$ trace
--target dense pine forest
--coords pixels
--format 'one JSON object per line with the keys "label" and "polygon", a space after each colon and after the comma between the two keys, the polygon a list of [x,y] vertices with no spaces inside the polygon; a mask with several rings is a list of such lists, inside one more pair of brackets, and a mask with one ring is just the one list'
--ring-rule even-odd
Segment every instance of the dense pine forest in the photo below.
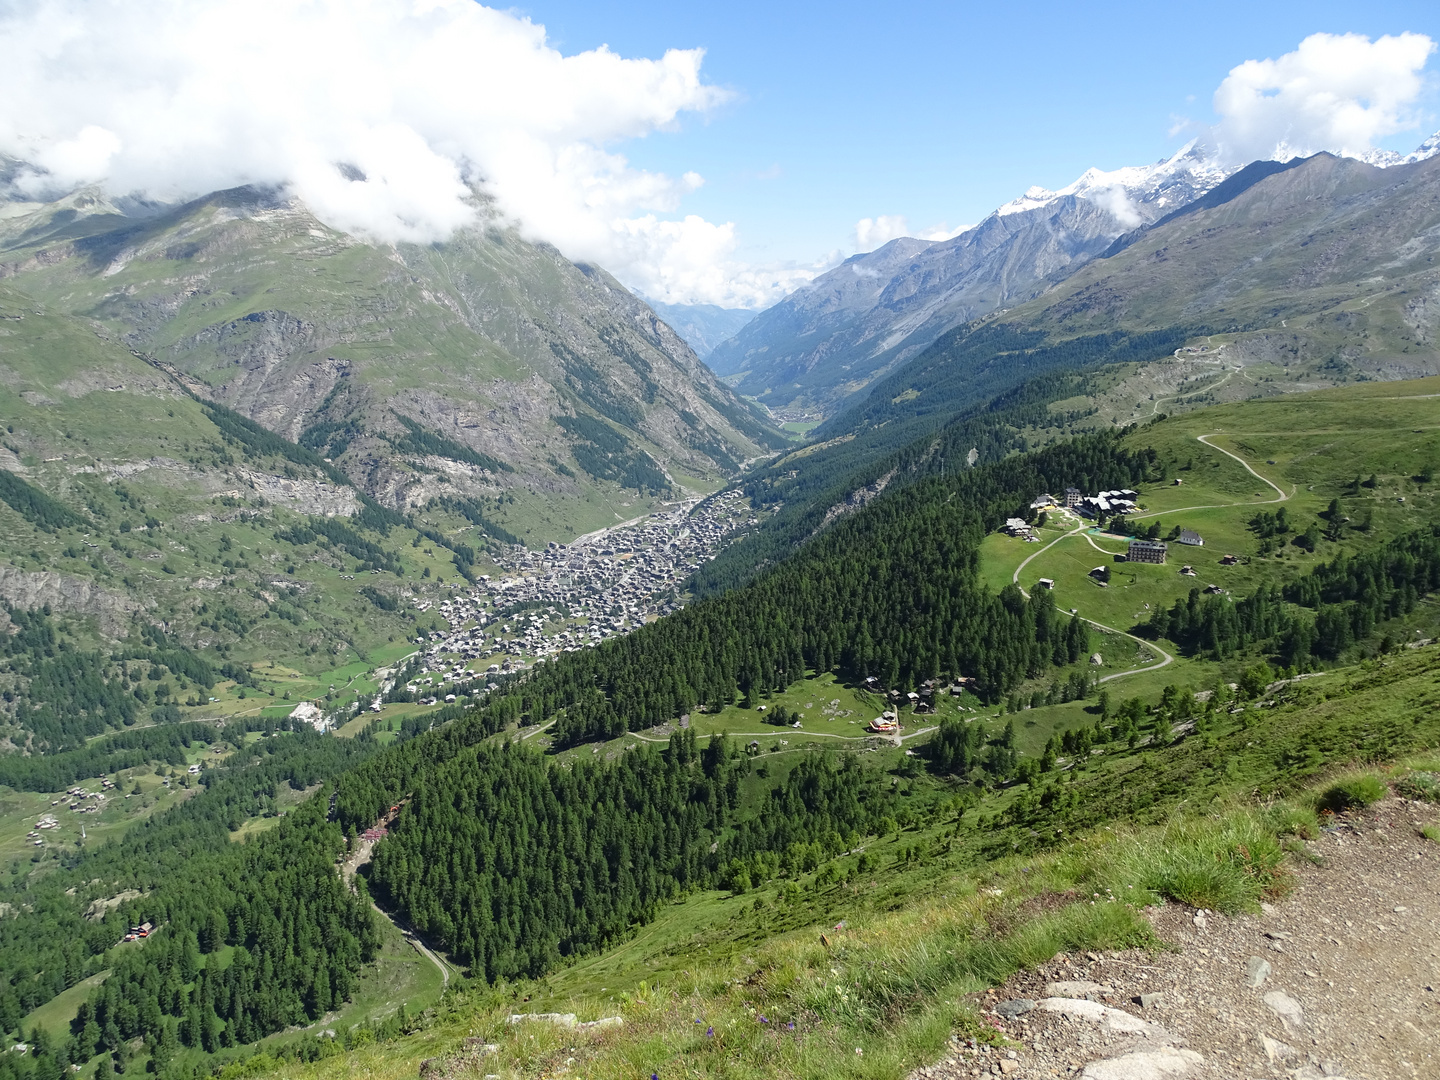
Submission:
{"label": "dense pine forest", "polygon": [[[1151,637],[1171,639],[1191,653],[1222,659],[1257,645],[1278,656],[1282,665],[1304,671],[1318,659],[1333,661],[1355,642],[1367,639],[1379,623],[1412,612],[1420,598],[1440,588],[1440,526],[1432,526],[1398,537],[1353,557],[1342,556],[1319,566],[1285,586],[1263,589],[1238,601],[1219,595],[1204,596],[1195,588],[1186,599],[1157,612],[1137,629]],[[1286,611],[1286,602],[1313,610],[1314,614]]]}
{"label": "dense pine forest", "polygon": [[[346,996],[377,943],[369,906],[345,889],[333,867],[345,841],[338,825],[328,821],[323,789],[251,844],[235,845],[230,833],[252,816],[273,812],[281,788],[310,792],[376,751],[373,739],[337,740],[305,730],[283,732],[235,751],[224,769],[206,771],[203,790],[172,809],[133,827],[115,842],[65,856],[60,868],[11,896],[28,910],[0,920],[0,1028],[13,1031],[27,1012],[108,965],[113,973],[77,1015],[70,1042],[50,1048],[36,1068],[60,1070],[105,1049],[122,1069],[130,1040],[141,1038],[162,1057],[180,1046],[229,1045],[251,1041],[307,1017],[313,1020]],[[111,737],[123,741],[155,740],[161,757],[171,739],[222,738],[198,725],[175,725]],[[116,947],[127,927],[146,920],[161,928],[144,943]],[[86,906],[121,889],[131,890],[129,898],[100,908],[100,918],[84,918]],[[226,737],[240,742],[244,726]]]}
{"label": "dense pine forest", "polygon": [[[1023,513],[1036,491],[1140,486],[1160,475],[1156,451],[1126,449],[1123,432],[1104,432],[1020,455],[1020,433],[1084,377],[1053,373],[954,423],[889,462],[906,476],[882,497],[824,527],[824,506],[811,505],[775,532],[770,556],[735,574],[744,582],[631,634],[501,679],[474,709],[459,704],[407,718],[394,744],[378,746],[375,725],[344,741],[288,727],[251,743],[245,728],[178,723],[177,700],[246,670],[185,651],[156,628],[110,653],[77,649],[45,612],[9,611],[11,631],[0,643],[36,754],[0,758],[0,782],[20,791],[51,790],[135,762],[181,763],[193,742],[234,744],[225,766],[204,772],[198,794],[95,850],[66,852],[46,877],[16,876],[6,899],[20,913],[0,921],[0,1027],[13,1030],[30,1011],[103,968],[111,975],[82,1002],[65,1040],[37,1041],[30,1055],[0,1058],[0,1070],[49,1079],[101,1052],[120,1071],[141,1039],[157,1070],[182,1049],[215,1053],[318,1018],[347,999],[380,943],[371,896],[488,982],[535,976],[627,938],[665,903],[702,887],[744,892],[761,882],[797,876],[913,819],[904,786],[851,756],[803,753],[776,777],[726,739],[678,732],[667,745],[626,750],[617,760],[572,761],[493,735],[548,724],[554,753],[666,723],[687,712],[763,702],[807,676],[825,673],[905,691],[931,679],[965,677],[978,702],[1018,710],[1094,696],[1084,672],[1053,678],[1048,698],[1032,684],[1089,654],[1087,623],[1058,613],[1050,592],[990,591],[979,581],[979,543],[1006,518]],[[1217,659],[1259,650],[1296,670],[1333,657],[1440,586],[1440,532],[1431,527],[1320,566],[1282,588],[1266,588],[1240,600],[1196,594],[1152,615],[1143,631]],[[971,793],[1026,780],[1006,821],[1084,820],[1085,812],[1053,775],[1061,758],[1086,758],[1098,744],[1165,746],[1177,722],[1204,730],[1221,698],[1198,710],[1187,690],[1170,687],[1158,705],[1100,697],[1096,723],[1053,739],[1041,758],[1020,757],[1015,727],[947,720],[905,769],[924,770]],[[286,543],[333,547],[377,571],[395,566],[399,556],[339,520],[317,519],[287,527]],[[353,892],[335,870],[347,842],[403,803]],[[247,845],[233,844],[231,833],[259,815],[275,815],[284,795],[300,806]],[[145,920],[159,927],[145,943],[116,946],[126,927]],[[86,920],[85,906],[120,894],[121,899]],[[1266,686],[1261,675],[1241,682],[1252,697]],[[401,701],[412,664],[387,697]],[[458,568],[475,554],[451,541]]]}
{"label": "dense pine forest", "polygon": [[1053,371],[1028,380],[978,404],[932,416],[906,439],[898,439],[894,424],[880,424],[804,451],[803,467],[786,455],[745,475],[740,486],[754,507],[770,510],[759,527],[695,572],[688,586],[699,596],[713,595],[746,584],[763,571],[785,559],[829,525],[833,507],[852,507],[852,493],[883,488],[889,498],[902,488],[929,477],[955,475],[973,467],[991,465],[1033,450],[1025,431],[1072,425],[1093,413],[1094,408],[1057,413],[1051,406],[1067,399],[1088,397],[1098,392],[1104,377],[1102,372]]}

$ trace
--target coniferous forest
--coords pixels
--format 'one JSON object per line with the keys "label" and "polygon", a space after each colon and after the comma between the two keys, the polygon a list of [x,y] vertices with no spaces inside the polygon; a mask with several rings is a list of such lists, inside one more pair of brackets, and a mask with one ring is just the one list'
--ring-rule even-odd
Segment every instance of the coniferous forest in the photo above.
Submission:
{"label": "coniferous forest", "polygon": [[[738,794],[754,765],[727,740],[677,732],[667,745],[627,750],[618,759],[556,763],[539,750],[492,735],[549,724],[558,751],[671,721],[687,711],[760,701],[811,673],[830,672],[903,690],[931,679],[965,677],[979,701],[1017,710],[1016,685],[1082,659],[1091,647],[1085,622],[1058,613],[1049,590],[990,592],[978,579],[980,540],[1043,490],[1135,486],[1156,478],[1155,452],[1129,450],[1109,431],[959,472],[929,472],[830,527],[747,583],[599,647],[562,654],[520,677],[508,677],[475,709],[450,708],[405,725],[397,742],[382,748],[369,733],[342,741],[299,729],[238,747],[225,768],[204,776],[202,793],[91,852],[77,852],[35,887],[25,914],[0,923],[0,1028],[107,965],[111,976],[79,1006],[66,1041],[39,1045],[23,1061],[46,1078],[102,1052],[120,1069],[139,1038],[158,1067],[183,1047],[213,1052],[314,1020],[346,1000],[381,941],[369,905],[371,895],[488,982],[535,976],[623,939],[667,901],[701,887],[747,890],[751,882],[812,868],[907,815],[891,785],[852,757],[808,753],[747,807]],[[1266,588],[1237,602],[1196,594],[1154,614],[1142,631],[1219,658],[1261,644],[1286,663],[1331,657],[1440,586],[1439,534],[1430,528],[1318,567],[1282,590]],[[49,789],[125,760],[180,760],[190,740],[226,737],[155,715],[156,725],[107,735],[148,703],[127,667],[133,659],[160,678],[213,683],[217,669],[163,639],[111,655],[75,653],[56,638],[45,615],[15,611],[5,649],[33,695],[51,685],[67,710],[31,709],[33,730],[55,753],[5,759],[4,782],[17,789]],[[947,719],[924,752],[935,774],[999,783],[1053,769],[1057,754],[1088,754],[1091,740],[1136,741],[1150,711],[1136,698],[1095,726],[1053,741],[1042,761],[1019,760],[1013,723],[1000,732]],[[347,843],[398,804],[402,806],[353,892],[335,870]],[[312,793],[276,827],[245,846],[231,843],[230,832],[273,805],[282,790]],[[85,920],[59,893],[97,882],[134,891],[97,920]],[[123,928],[145,919],[159,927],[143,948],[115,949]],[[1064,684],[1065,701],[1091,693],[1083,675]]]}

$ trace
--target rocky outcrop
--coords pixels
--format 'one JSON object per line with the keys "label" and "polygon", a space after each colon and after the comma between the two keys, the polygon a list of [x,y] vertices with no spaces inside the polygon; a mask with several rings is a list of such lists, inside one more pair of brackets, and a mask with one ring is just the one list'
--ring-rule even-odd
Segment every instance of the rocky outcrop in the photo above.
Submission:
{"label": "rocky outcrop", "polygon": [[123,595],[115,593],[85,579],[50,571],[28,572],[0,565],[0,597],[13,607],[25,609],[39,609],[48,604],[53,610],[95,617],[102,631],[113,638],[124,634],[129,617],[143,609],[140,604]]}

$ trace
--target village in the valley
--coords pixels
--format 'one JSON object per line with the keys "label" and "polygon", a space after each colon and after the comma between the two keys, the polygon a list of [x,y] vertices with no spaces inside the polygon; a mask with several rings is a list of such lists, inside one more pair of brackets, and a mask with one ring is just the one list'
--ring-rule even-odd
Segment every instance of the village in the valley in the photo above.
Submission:
{"label": "village in the valley", "polygon": [[[758,523],[742,493],[733,491],[580,537],[568,544],[550,543],[542,551],[510,546],[492,555],[500,573],[480,576],[473,586],[452,586],[440,595],[414,599],[416,615],[436,614],[444,625],[415,639],[422,662],[411,670],[415,677],[403,688],[427,704],[440,704],[477,689],[475,678],[518,672],[559,653],[581,649],[630,632],[683,606],[679,587],[730,538]],[[332,721],[315,703],[303,702],[293,716],[323,729]],[[381,673],[381,689],[367,708],[380,712],[384,695],[395,689],[395,671]]]}

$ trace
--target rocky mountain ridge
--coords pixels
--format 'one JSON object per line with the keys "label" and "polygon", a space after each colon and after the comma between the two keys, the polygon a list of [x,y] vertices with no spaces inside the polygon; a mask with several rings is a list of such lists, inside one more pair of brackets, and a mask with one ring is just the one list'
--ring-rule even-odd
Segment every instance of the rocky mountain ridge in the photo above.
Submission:
{"label": "rocky mountain ridge", "polygon": [[442,494],[584,503],[596,489],[650,495],[711,488],[781,438],[757,410],[739,401],[655,312],[598,267],[573,264],[553,248],[529,243],[494,223],[461,232],[444,245],[375,245],[326,227],[300,202],[282,193],[241,187],[169,208],[125,206],[89,189],[43,205],[10,202],[0,220],[0,278],[55,310],[89,319],[105,333],[180,376],[193,389],[330,458],[364,491],[398,508],[419,506]]}
{"label": "rocky mountain ridge", "polygon": [[[1192,142],[1170,157],[1152,165],[1105,171],[1091,169],[1062,190],[1032,188],[956,238],[935,242],[902,237],[871,253],[857,255],[763,313],[706,359],[741,392],[776,408],[834,414],[840,404],[920,353],[949,330],[990,313],[1011,308],[1040,296],[1110,249],[1119,238],[1157,222],[1203,198],[1241,170],[1223,163],[1201,144]],[[1439,133],[1409,156],[1383,155],[1371,164],[1383,167],[1423,161],[1440,152]]]}

